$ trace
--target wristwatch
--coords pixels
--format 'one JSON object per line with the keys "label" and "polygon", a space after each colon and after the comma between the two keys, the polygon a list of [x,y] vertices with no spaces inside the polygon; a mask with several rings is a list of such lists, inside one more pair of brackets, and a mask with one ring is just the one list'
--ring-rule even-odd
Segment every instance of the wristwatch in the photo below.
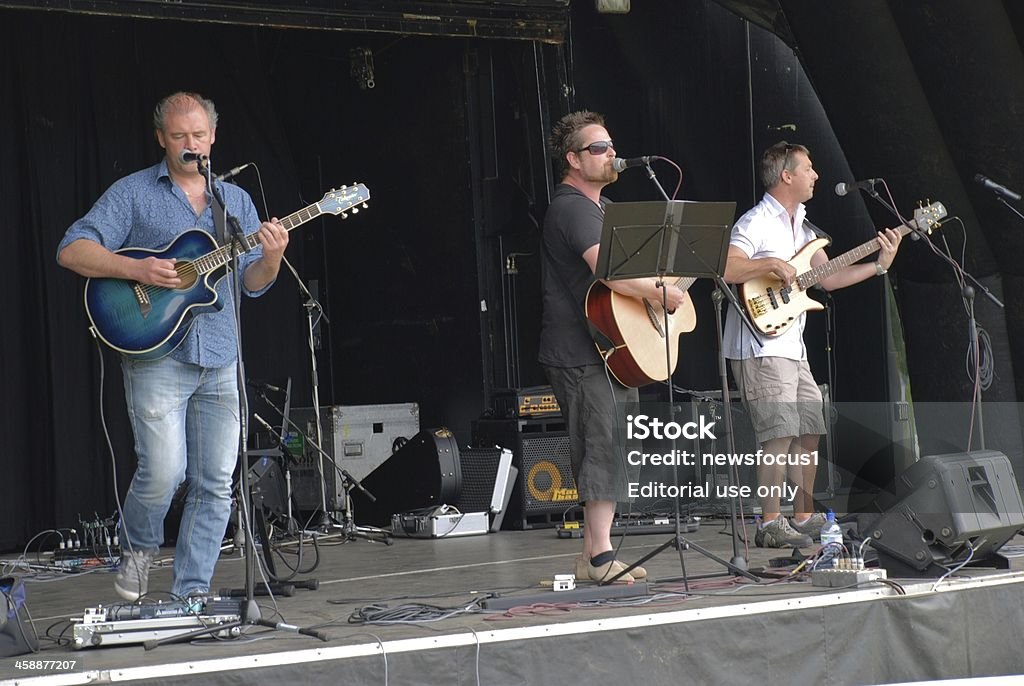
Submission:
{"label": "wristwatch", "polygon": [[879,262],[875,262],[874,264],[877,276],[881,276],[887,274],[887,269],[880,264]]}

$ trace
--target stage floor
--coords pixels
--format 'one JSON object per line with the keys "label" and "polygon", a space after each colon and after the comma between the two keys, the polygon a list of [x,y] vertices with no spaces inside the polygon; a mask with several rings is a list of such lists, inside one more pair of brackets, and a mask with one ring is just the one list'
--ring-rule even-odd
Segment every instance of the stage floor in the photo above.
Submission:
{"label": "stage floor", "polygon": [[[324,631],[328,640],[250,626],[238,639],[208,639],[145,650],[139,643],[72,649],[69,618],[81,618],[86,607],[118,605],[109,570],[28,582],[28,605],[41,638],[41,652],[0,661],[0,679],[13,684],[78,684],[111,681],[193,683],[277,683],[284,679],[312,684],[531,684],[582,683],[599,675],[632,682],[716,684],[722,683],[863,684],[945,677],[1024,673],[1024,661],[1016,641],[1024,620],[1024,573],[973,570],[955,575],[933,590],[934,580],[899,581],[906,595],[891,586],[874,583],[855,589],[821,589],[804,582],[754,584],[734,577],[691,578],[725,571],[721,565],[690,549],[683,554],[692,592],[684,595],[682,582],[657,582],[682,575],[680,555],[672,546],[646,563],[650,581],[641,597],[577,606],[549,588],[554,574],[571,572],[581,541],[557,537],[553,528],[431,540],[396,538],[391,546],[359,540],[343,543],[326,536],[320,545],[320,566],[302,578],[317,577],[320,590],[297,590],[292,597],[257,598],[265,618]],[[386,606],[390,609],[413,602],[434,606],[450,617],[416,625],[352,623],[360,609]],[[686,538],[728,560],[733,552],[726,520],[707,520]],[[458,612],[492,593],[504,598],[540,593],[546,603],[493,612]],[[631,535],[622,542],[619,559],[636,560],[671,539],[670,534]],[[218,565],[215,588],[243,585],[245,561],[227,552]],[[751,547],[746,553],[751,569],[763,568],[785,552]],[[149,577],[154,599],[170,586],[170,567],[159,567]],[[304,566],[314,553],[308,546]]]}

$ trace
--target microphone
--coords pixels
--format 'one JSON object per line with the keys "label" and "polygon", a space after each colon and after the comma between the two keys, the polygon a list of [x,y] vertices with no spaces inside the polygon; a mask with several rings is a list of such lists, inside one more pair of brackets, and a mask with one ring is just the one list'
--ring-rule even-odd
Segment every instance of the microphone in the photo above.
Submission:
{"label": "microphone", "polygon": [[216,181],[225,181],[234,177],[253,164],[251,162],[235,167],[224,173],[217,175],[214,177]]}
{"label": "microphone", "polygon": [[277,386],[260,381],[252,380],[248,380],[246,384],[256,389],[262,391],[269,391],[286,394],[286,390]]}
{"label": "microphone", "polygon": [[179,156],[179,160],[184,163],[187,163],[195,161],[203,162],[208,160],[208,156],[201,153],[182,150]]}
{"label": "microphone", "polygon": [[979,173],[975,175],[974,179],[976,183],[994,192],[998,195],[1010,200],[1016,201],[1020,201],[1022,197],[1021,194],[1015,192]]}
{"label": "microphone", "polygon": [[274,429],[267,421],[255,413],[253,413],[253,419],[263,425],[263,428],[270,432],[270,434],[274,436],[278,435],[278,430]]}
{"label": "microphone", "polygon": [[851,190],[863,190],[872,189],[874,186],[880,179],[867,179],[862,181],[857,181],[850,183],[840,182],[835,187],[835,193],[839,196],[846,196]]}
{"label": "microphone", "polygon": [[617,172],[622,172],[629,168],[648,164],[662,158],[658,156],[644,156],[632,158],[613,158],[612,163],[613,169]]}

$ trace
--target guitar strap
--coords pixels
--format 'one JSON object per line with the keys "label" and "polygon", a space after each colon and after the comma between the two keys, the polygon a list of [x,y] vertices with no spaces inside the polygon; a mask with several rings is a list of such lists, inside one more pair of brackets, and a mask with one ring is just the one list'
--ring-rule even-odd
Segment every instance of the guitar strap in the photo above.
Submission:
{"label": "guitar strap", "polygon": [[223,246],[227,244],[228,238],[225,219],[226,215],[226,211],[223,205],[219,201],[216,195],[212,195],[211,207],[215,228],[216,235],[215,238],[218,245]]}
{"label": "guitar strap", "polygon": [[830,245],[833,243],[832,239],[830,235],[815,225],[805,218],[803,222],[804,227],[808,229],[818,237],[828,240]]}

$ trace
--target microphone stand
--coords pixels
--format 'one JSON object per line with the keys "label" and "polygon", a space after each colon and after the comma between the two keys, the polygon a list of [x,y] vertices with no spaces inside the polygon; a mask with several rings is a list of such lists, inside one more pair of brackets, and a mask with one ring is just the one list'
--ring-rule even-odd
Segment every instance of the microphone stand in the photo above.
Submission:
{"label": "microphone stand", "polygon": [[[303,306],[306,312],[307,326],[307,341],[309,346],[313,411],[317,435],[316,440],[317,445],[323,444],[323,434],[320,405],[318,374],[318,366],[316,352],[315,317],[331,324],[321,305],[311,293],[298,273],[288,260],[284,258],[284,263],[292,274],[299,288],[299,292],[306,299]],[[320,529],[326,531],[331,527],[332,523],[329,513],[327,502],[326,474],[324,470],[323,450],[318,457],[318,467],[320,476],[321,512]]]}
{"label": "microphone stand", "polygon": [[[951,266],[956,274],[960,274],[974,286],[962,282],[961,295],[967,303],[971,349],[976,369],[980,359],[980,350],[974,304],[975,300],[976,290],[980,290],[991,302],[1001,309],[1005,308],[1004,304],[985,286],[948,255],[936,247],[927,233],[916,226],[911,226],[911,240],[925,240],[931,251]],[[972,400],[976,403],[978,420],[980,447],[985,450],[985,441],[981,391],[981,384],[975,371],[975,390]],[[904,221],[899,212],[878,193],[873,186],[867,190],[868,194],[904,224]],[[997,195],[998,199],[1024,220],[1024,216],[1017,209],[1009,205],[1001,196]]]}
{"label": "microphone stand", "polygon": [[252,533],[252,513],[250,507],[250,486],[247,443],[248,405],[245,384],[244,364],[242,356],[240,305],[242,275],[238,272],[238,255],[252,248],[237,218],[227,211],[227,206],[217,184],[213,184],[208,159],[202,158],[197,161],[198,172],[206,179],[207,189],[215,200],[213,211],[223,211],[230,232],[227,237],[231,250],[232,291],[234,300],[237,351],[236,362],[239,405],[240,430],[239,441],[241,457],[240,480],[241,499],[243,508],[243,520],[246,524],[245,539],[245,595],[239,607],[240,619],[236,622],[217,625],[162,639],[144,642],[145,650],[150,650],[162,644],[190,640],[199,636],[210,635],[246,625],[258,625],[312,636],[326,642],[329,637],[323,632],[265,620],[255,599],[255,544]]}
{"label": "microphone stand", "polygon": [[[278,576],[272,557],[273,550],[268,533],[265,515],[257,512],[256,518],[263,551],[265,570],[272,581],[254,586],[254,594],[260,596],[274,595],[293,596],[296,588],[319,590],[319,580],[315,578],[299,580],[294,580],[297,575],[310,573],[318,566],[318,562],[308,569],[304,570],[297,567],[291,570],[291,574],[284,578]],[[259,414],[254,413],[253,418],[268,430],[270,438],[280,454],[284,471],[288,473],[287,463],[296,461],[285,443],[269,424]],[[222,588],[219,592],[220,597],[245,597],[246,589]],[[289,531],[292,525],[290,499],[291,499],[290,485],[287,490],[289,518]],[[261,390],[257,392],[268,404],[277,409],[266,397]],[[286,476],[286,482],[290,481]],[[300,538],[303,532],[299,532]]]}
{"label": "microphone stand", "polygon": [[[673,462],[673,480],[678,494],[674,499],[674,537],[606,581],[602,585],[610,584],[671,546],[677,549],[680,560],[684,589],[689,592],[689,577],[686,570],[684,550],[692,549],[723,566],[734,574],[756,582],[761,581],[747,570],[747,560],[739,554],[738,547],[734,497],[730,497],[732,529],[733,557],[731,561],[726,561],[705,548],[685,538],[681,531],[681,515],[678,491],[678,466]],[[663,324],[665,335],[665,348],[669,411],[669,420],[674,421],[675,414],[674,395],[674,385],[672,381],[671,344],[676,341],[669,333],[666,274],[664,268],[657,276],[657,285],[662,291]],[[723,400],[730,451],[734,453],[731,418],[728,390],[724,374],[724,357],[720,355],[723,377]],[[670,202],[669,197],[657,178],[650,164],[651,158],[644,158],[644,164],[648,177],[654,184],[665,201]],[[671,441],[671,454],[676,454],[674,437]],[[719,324],[719,350],[722,351],[721,342],[721,329]],[[672,578],[661,580],[667,582],[677,580]],[[705,576],[692,577],[698,579]]]}
{"label": "microphone stand", "polygon": [[387,531],[379,528],[357,526],[354,521],[350,497],[351,489],[359,489],[370,502],[376,502],[375,496],[364,487],[359,480],[338,464],[334,458],[323,450],[319,443],[310,438],[295,422],[288,417],[275,405],[267,399],[262,390],[258,390],[260,397],[280,415],[282,419],[304,439],[305,443],[311,446],[318,452],[322,459],[326,459],[341,477],[345,494],[346,506],[345,515],[340,526],[346,540],[352,540],[356,538],[363,538],[370,541],[382,542],[388,545],[392,545],[391,534]]}

